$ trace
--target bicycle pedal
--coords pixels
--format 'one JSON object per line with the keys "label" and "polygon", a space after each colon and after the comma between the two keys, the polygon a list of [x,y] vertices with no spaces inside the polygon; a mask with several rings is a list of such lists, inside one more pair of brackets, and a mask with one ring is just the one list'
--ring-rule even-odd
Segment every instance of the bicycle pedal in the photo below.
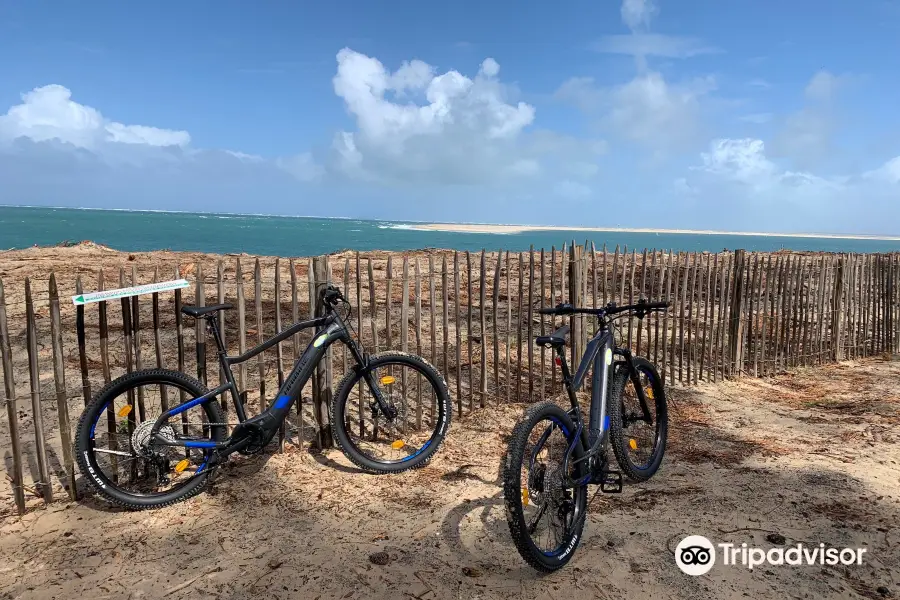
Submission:
{"label": "bicycle pedal", "polygon": [[600,486],[602,493],[621,493],[623,489],[623,481],[621,473],[617,471],[608,470],[603,472],[601,476]]}

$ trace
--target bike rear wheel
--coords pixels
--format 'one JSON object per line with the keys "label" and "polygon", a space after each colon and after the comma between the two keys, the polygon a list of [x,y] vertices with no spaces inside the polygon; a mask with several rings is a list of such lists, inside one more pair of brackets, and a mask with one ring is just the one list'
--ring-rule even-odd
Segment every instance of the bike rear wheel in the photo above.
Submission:
{"label": "bike rear wheel", "polygon": [[[428,463],[440,446],[450,426],[452,407],[448,388],[438,371],[421,357],[403,352],[389,351],[371,356],[365,369],[352,370],[340,382],[331,406],[331,426],[334,439],[345,455],[357,466],[369,472],[381,474],[396,473],[423,466]],[[373,414],[374,397],[366,376],[371,377],[385,401],[397,414],[389,419],[378,410]]]}
{"label": "bike rear wheel", "polygon": [[[570,416],[557,404],[548,401],[531,406],[515,427],[511,435],[504,463],[503,483],[507,521],[516,548],[528,564],[541,572],[551,572],[561,568],[570,561],[579,542],[583,530],[587,507],[587,486],[565,489],[563,480],[584,475],[585,462],[573,468],[570,463],[583,455],[582,445],[575,440],[575,426]],[[575,447],[569,461],[568,473],[562,473],[562,464],[567,449],[575,441]]]}
{"label": "bike rear wheel", "polygon": [[[135,510],[155,508],[173,504],[198,494],[206,487],[213,468],[207,468],[213,450],[160,445],[150,441],[150,430],[157,418],[167,410],[187,400],[204,395],[208,391],[199,381],[181,372],[162,369],[148,369],[127,374],[115,379],[98,392],[82,413],[76,433],[76,456],[81,472],[101,496],[114,503]],[[217,401],[213,399],[203,404],[192,407],[175,417],[159,431],[165,437],[183,436],[221,441],[227,436],[223,413]]]}
{"label": "bike rear wheel", "polygon": [[634,357],[633,362],[647,401],[647,406],[652,423],[647,423],[634,385],[624,364],[617,369],[613,382],[609,411],[611,444],[618,463],[623,473],[632,481],[647,481],[659,470],[665,452],[668,424],[667,402],[663,382],[654,365],[642,357]]}

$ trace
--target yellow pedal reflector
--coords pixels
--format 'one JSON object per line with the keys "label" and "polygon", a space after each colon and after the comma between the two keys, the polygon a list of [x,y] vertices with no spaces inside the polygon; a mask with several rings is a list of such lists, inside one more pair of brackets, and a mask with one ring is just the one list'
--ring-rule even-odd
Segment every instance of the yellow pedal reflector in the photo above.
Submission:
{"label": "yellow pedal reflector", "polygon": [[125,405],[117,413],[119,417],[123,418],[127,416],[131,412],[133,408],[132,405]]}
{"label": "yellow pedal reflector", "polygon": [[393,376],[387,375],[382,377],[380,381],[382,385],[388,385],[393,384],[396,380]]}
{"label": "yellow pedal reflector", "polygon": [[405,445],[405,442],[401,440],[395,440],[391,445],[392,448],[396,450],[402,449]]}
{"label": "yellow pedal reflector", "polygon": [[633,450],[637,450],[637,443],[635,439],[630,439],[629,442],[629,447]]}
{"label": "yellow pedal reflector", "polygon": [[188,459],[184,459],[177,463],[174,469],[177,473],[181,473],[190,466],[190,462]]}
{"label": "yellow pedal reflector", "polygon": [[525,489],[522,489],[522,498],[523,506],[528,506],[529,502],[529,493],[526,487]]}
{"label": "yellow pedal reflector", "polygon": [[653,392],[652,388],[647,388],[645,391],[645,395],[648,400],[653,400],[654,398]]}

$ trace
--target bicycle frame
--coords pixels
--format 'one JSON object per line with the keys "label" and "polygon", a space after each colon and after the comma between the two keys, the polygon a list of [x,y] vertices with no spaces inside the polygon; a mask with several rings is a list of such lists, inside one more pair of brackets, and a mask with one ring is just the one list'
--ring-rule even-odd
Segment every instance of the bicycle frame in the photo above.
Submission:
{"label": "bicycle frame", "polygon": [[[631,350],[615,346],[615,326],[606,318],[600,315],[598,331],[588,343],[576,373],[572,375],[566,361],[564,346],[557,346],[556,351],[563,376],[563,380],[572,407],[570,412],[576,425],[576,431],[568,448],[563,463],[563,473],[568,473],[569,460],[577,444],[581,444],[585,454],[571,464],[589,461],[588,472],[574,481],[567,478],[567,487],[579,487],[592,482],[605,467],[605,458],[609,440],[609,420],[607,404],[611,383],[610,372],[614,365],[624,365],[635,386],[645,421],[652,424],[652,420],[644,391],[638,379],[638,374],[633,364]],[[582,386],[591,365],[593,369],[591,400],[586,429],[583,415],[575,393]],[[624,360],[613,361],[615,355],[622,356]],[[593,431],[598,432],[595,439],[590,439]],[[598,456],[602,457],[600,463],[592,459]]]}
{"label": "bicycle frame", "polygon": [[[315,367],[332,344],[340,342],[347,346],[356,363],[355,370],[365,369],[369,357],[351,337],[345,323],[337,313],[328,307],[325,316],[297,323],[259,345],[238,356],[228,357],[219,329],[215,314],[206,317],[207,325],[215,340],[220,367],[227,381],[200,397],[193,398],[167,410],[156,421],[151,431],[151,438],[156,443],[162,445],[216,450],[219,455],[227,455],[249,445],[253,440],[253,436],[247,433],[255,429],[267,440],[271,439],[299,396],[302,389],[313,374]],[[275,398],[265,411],[254,417],[247,419],[231,366],[245,362],[305,329],[317,328],[312,340],[281,385]],[[194,439],[178,438],[169,440],[159,434],[162,427],[168,420],[194,407],[212,401],[225,392],[231,393],[239,423],[227,440],[220,442],[210,439]],[[367,373],[365,378],[375,398],[378,407],[387,414],[389,410],[372,375]]]}

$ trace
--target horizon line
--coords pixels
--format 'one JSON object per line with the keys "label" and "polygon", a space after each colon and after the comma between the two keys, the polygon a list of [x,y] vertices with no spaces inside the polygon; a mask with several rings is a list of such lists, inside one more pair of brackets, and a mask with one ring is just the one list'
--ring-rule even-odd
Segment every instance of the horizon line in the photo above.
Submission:
{"label": "horizon line", "polygon": [[114,208],[0,204],[0,207],[42,209],[85,210],[119,212],[136,212],[205,215],[241,216],[246,217],[274,217],[304,219],[341,220],[384,222],[395,224],[427,225],[432,226],[412,229],[418,231],[438,231],[460,233],[478,233],[492,235],[502,234],[502,231],[468,231],[451,229],[460,226],[477,226],[516,229],[510,233],[524,233],[530,231],[568,231],[626,233],[641,233],[675,235],[715,235],[738,236],[867,240],[880,241],[900,241],[900,235],[835,233],[795,232],[788,233],[772,232],[731,231],[727,230],[612,227],[577,226],[565,225],[547,225],[471,222],[426,221],[332,216],[298,215],[263,213],[206,212],[136,208]]}

